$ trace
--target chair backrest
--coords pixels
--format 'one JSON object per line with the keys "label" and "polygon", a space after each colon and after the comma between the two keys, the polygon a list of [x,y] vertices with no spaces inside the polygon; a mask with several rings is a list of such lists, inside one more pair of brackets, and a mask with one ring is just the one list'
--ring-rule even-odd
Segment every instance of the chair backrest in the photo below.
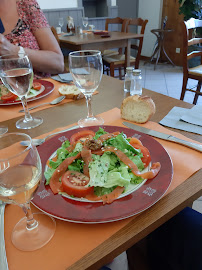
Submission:
{"label": "chair backrest", "polygon": [[202,62],[202,51],[196,50],[189,52],[189,47],[194,45],[201,44],[202,42],[202,38],[198,38],[194,36],[193,37],[194,29],[201,28],[202,28],[202,20],[192,18],[187,21],[182,22],[182,26],[183,44],[182,54],[183,66],[183,71],[184,73],[188,73],[188,60],[192,59],[192,58],[200,56],[201,58],[201,64]]}
{"label": "chair backrest", "polygon": [[51,30],[56,39],[58,43],[59,44],[60,44],[60,40],[59,40],[57,32],[55,28],[55,26],[54,28],[52,25]]}
{"label": "chair backrest", "polygon": [[[126,32],[130,32],[130,26],[139,26],[141,27],[140,34],[144,34],[146,26],[146,25],[148,22],[148,20],[144,20],[141,18],[134,18],[129,20],[126,25]],[[131,49],[133,49],[137,51],[136,59],[135,64],[135,65],[136,70],[139,66],[139,63],[141,55],[142,48],[143,44],[143,37],[141,37],[137,40],[139,40],[139,44],[138,45],[134,44],[131,44]]]}
{"label": "chair backrest", "polygon": [[126,30],[126,26],[127,20],[119,17],[115,17],[117,18],[107,18],[105,24],[105,30],[108,31],[109,31],[109,25],[112,24],[121,25],[121,32],[125,32]]}

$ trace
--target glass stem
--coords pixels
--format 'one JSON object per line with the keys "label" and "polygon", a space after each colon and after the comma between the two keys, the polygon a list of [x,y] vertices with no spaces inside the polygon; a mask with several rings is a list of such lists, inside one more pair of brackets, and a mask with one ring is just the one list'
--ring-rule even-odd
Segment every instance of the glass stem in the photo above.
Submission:
{"label": "glass stem", "polygon": [[27,122],[33,120],[33,119],[29,112],[27,104],[27,100],[25,96],[24,95],[21,99],[21,100],[25,114],[25,121]]}
{"label": "glass stem", "polygon": [[34,218],[30,207],[30,203],[26,203],[21,206],[26,216],[27,220],[27,224],[26,226],[27,230],[31,230],[35,229],[38,225],[38,223]]}
{"label": "glass stem", "polygon": [[88,111],[87,118],[92,118],[93,116],[92,109],[92,105],[91,101],[92,99],[92,95],[85,95],[87,107],[87,113]]}

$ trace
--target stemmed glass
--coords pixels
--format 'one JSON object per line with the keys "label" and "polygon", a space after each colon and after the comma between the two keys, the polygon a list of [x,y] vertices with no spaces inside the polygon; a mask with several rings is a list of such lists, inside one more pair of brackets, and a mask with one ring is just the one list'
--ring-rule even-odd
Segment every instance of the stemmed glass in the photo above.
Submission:
{"label": "stemmed glass", "polygon": [[[32,143],[32,139],[27,134],[19,133],[8,133],[0,136],[0,200],[10,204],[16,204],[21,207],[24,212],[26,217],[22,218],[14,227],[11,238],[14,245],[17,248],[24,251],[32,251],[40,248],[50,241],[54,234],[55,230],[55,220],[47,215],[40,213],[32,214],[30,206],[30,202],[36,192],[42,178],[42,168],[40,158],[36,148]],[[25,140],[29,141],[29,145],[25,148],[19,143]]]}
{"label": "stemmed glass", "polygon": [[0,136],[4,134],[8,131],[8,127],[4,126],[1,125],[0,128]]}
{"label": "stemmed glass", "polygon": [[84,29],[85,27],[87,31],[88,21],[88,17],[83,17],[82,19],[82,23],[84,27]]}
{"label": "stemmed glass", "polygon": [[0,56],[0,77],[4,85],[13,93],[19,97],[22,103],[25,114],[25,118],[21,119],[16,122],[16,127],[20,129],[30,129],[38,126],[43,123],[43,119],[39,117],[34,118],[30,115],[27,104],[27,95],[32,84],[33,78],[33,72],[32,65],[27,55],[23,54],[16,54],[14,55],[8,55]]}
{"label": "stemmed glass", "polygon": [[64,24],[64,20],[62,16],[61,19],[60,17],[58,23],[61,28],[61,32],[62,30],[62,28]]}
{"label": "stemmed glass", "polygon": [[92,95],[99,85],[102,77],[103,67],[101,52],[94,50],[84,50],[82,51],[77,51],[69,53],[69,67],[75,84],[81,91],[85,95],[87,105],[88,113],[87,117],[79,120],[78,123],[80,127],[95,125],[101,125],[105,122],[102,118],[93,116],[91,103]]}

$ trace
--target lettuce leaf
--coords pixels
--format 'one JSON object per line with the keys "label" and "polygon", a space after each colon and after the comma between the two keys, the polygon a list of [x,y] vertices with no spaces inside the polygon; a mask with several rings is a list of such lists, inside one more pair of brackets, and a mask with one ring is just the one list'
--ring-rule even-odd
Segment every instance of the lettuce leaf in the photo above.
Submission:
{"label": "lettuce leaf", "polygon": [[122,133],[121,133],[115,137],[109,139],[105,141],[105,144],[108,146],[112,146],[120,150],[125,153],[125,150],[131,151],[133,154],[138,155],[140,154],[140,150],[138,149],[136,149],[131,145],[130,144],[126,138],[126,136]]}
{"label": "lettuce leaf", "polygon": [[108,132],[104,131],[105,130],[99,127],[99,129],[95,134],[94,139],[96,140],[97,139],[102,135],[106,134]]}

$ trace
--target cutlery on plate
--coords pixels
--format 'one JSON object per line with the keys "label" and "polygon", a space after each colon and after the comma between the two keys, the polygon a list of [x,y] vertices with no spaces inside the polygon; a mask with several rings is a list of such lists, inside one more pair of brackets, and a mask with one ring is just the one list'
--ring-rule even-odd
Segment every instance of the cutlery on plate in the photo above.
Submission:
{"label": "cutlery on plate", "polygon": [[[65,100],[65,96],[61,96],[55,99],[49,103],[45,103],[39,104],[35,106],[29,108],[29,110],[32,110],[41,106],[49,104],[51,105],[55,105],[60,103],[64,98]],[[19,112],[24,112],[23,108],[22,110],[19,110]]]}
{"label": "cutlery on plate", "polygon": [[[32,139],[33,144],[36,146],[38,146],[45,142],[45,141],[47,138],[52,136],[58,134],[71,130],[78,128],[79,128],[78,124],[77,126],[73,126],[64,130],[58,132],[52,133],[48,135],[42,139]],[[21,141],[20,144],[24,146],[28,146],[29,144],[29,142],[27,141]]]}
{"label": "cutlery on plate", "polygon": [[3,270],[8,270],[8,265],[7,261],[5,245],[4,234],[4,217],[5,203],[0,200],[0,244],[1,242],[0,247],[0,269]]}
{"label": "cutlery on plate", "polygon": [[200,152],[202,152],[202,145],[195,143],[183,140],[168,134],[163,133],[156,131],[145,128],[131,123],[125,122],[122,123],[122,124],[130,128],[135,130],[146,134],[151,136],[159,138],[165,140],[173,142],[184,145],[185,146],[191,148]]}

